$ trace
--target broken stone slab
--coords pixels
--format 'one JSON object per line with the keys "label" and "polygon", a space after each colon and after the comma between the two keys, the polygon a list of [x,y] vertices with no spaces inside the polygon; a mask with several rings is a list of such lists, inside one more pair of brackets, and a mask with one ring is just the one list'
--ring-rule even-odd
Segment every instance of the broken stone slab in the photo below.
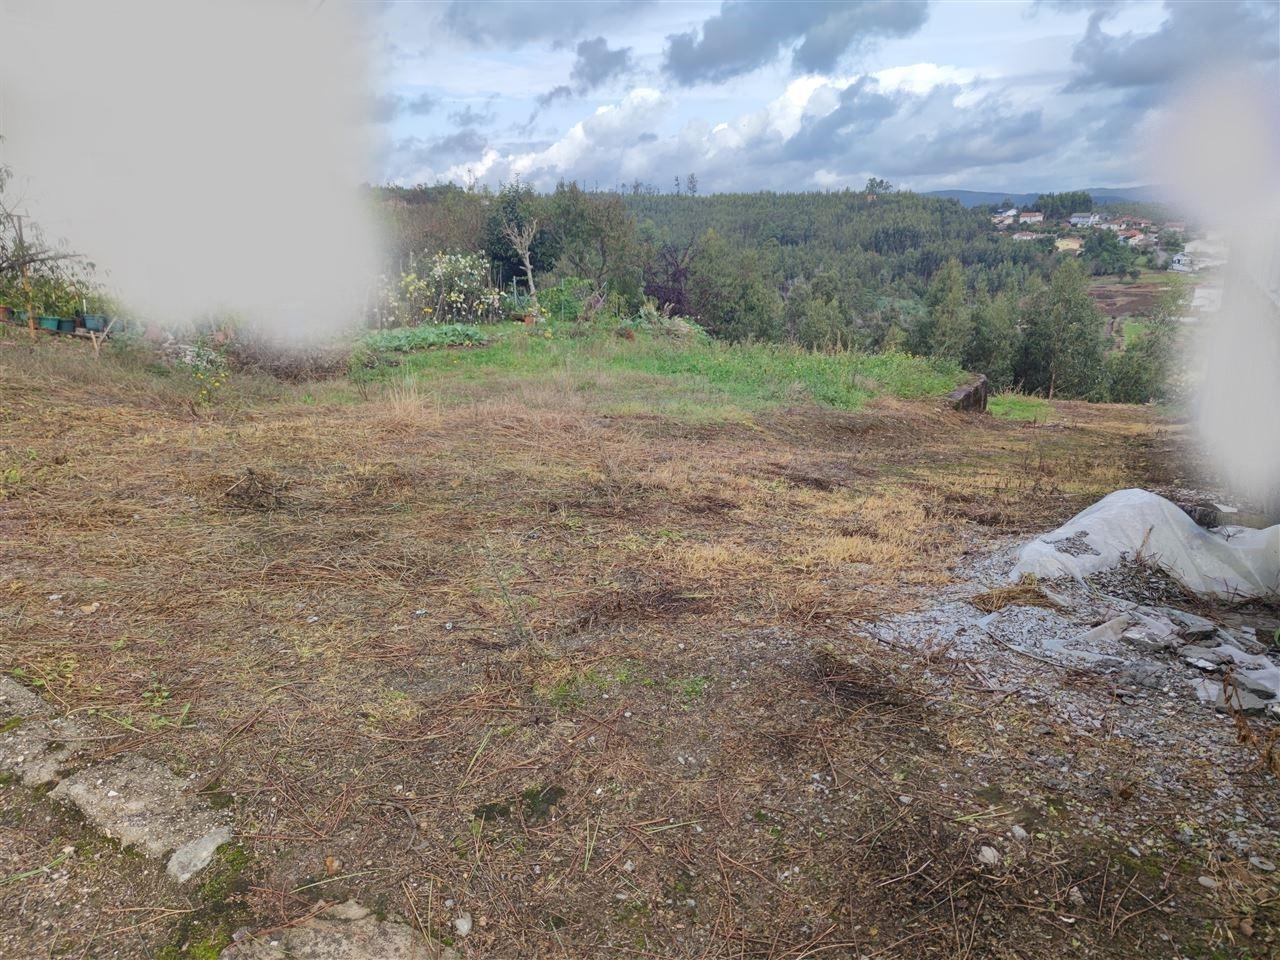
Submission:
{"label": "broken stone slab", "polygon": [[1221,695],[1223,687],[1221,682],[1205,678],[1197,678],[1190,681],[1192,687],[1199,701],[1206,704],[1216,704]]}
{"label": "broken stone slab", "polygon": [[1273,700],[1280,696],[1280,669],[1272,665],[1257,669],[1237,671],[1234,676],[1237,683],[1246,690],[1264,699]]}
{"label": "broken stone slab", "polygon": [[1152,630],[1144,624],[1139,624],[1127,629],[1122,633],[1121,638],[1139,650],[1148,653],[1156,653],[1174,649],[1179,645],[1175,636]]}
{"label": "broken stone slab", "polygon": [[1220,712],[1229,712],[1233,711],[1249,714],[1254,714],[1264,712],[1270,704],[1270,700],[1261,698],[1247,690],[1237,686],[1229,690],[1224,686],[1219,691],[1214,707]]}
{"label": "broken stone slab", "polygon": [[70,766],[78,752],[77,742],[85,737],[85,731],[77,722],[68,718],[30,719],[16,717],[8,721],[7,728],[0,736],[0,772],[16,775],[25,786],[38,787],[57,779],[63,770]]}
{"label": "broken stone slab", "polygon": [[220,955],[220,960],[458,960],[456,951],[433,940],[407,924],[378,919],[369,909],[352,900],[329,908],[316,917],[261,938],[247,938],[231,944]]}
{"label": "broken stone slab", "polygon": [[1125,631],[1135,622],[1129,614],[1122,614],[1108,620],[1084,633],[1074,637],[1063,639],[1053,639],[1042,642],[1041,647],[1044,651],[1079,660],[1103,667],[1115,667],[1122,666],[1124,662],[1121,658],[1112,655],[1096,652],[1097,647],[1113,646],[1119,642]]}
{"label": "broken stone slab", "polygon": [[133,847],[156,860],[170,854],[166,870],[175,881],[184,882],[208,865],[218,847],[232,838],[230,819],[222,812],[212,810],[190,791],[188,785],[159,763],[138,757],[130,757],[107,764],[88,768],[71,775],[51,791],[50,797],[75,805],[91,823],[126,847]]}
{"label": "broken stone slab", "polygon": [[29,718],[44,718],[52,716],[54,711],[40,696],[22,684],[8,677],[0,677],[0,717],[7,719],[12,717]]}
{"label": "broken stone slab", "polygon": [[1250,653],[1231,643],[1222,643],[1216,649],[1219,653],[1224,655],[1232,661],[1237,666],[1250,669],[1258,669],[1272,666],[1271,661],[1265,656]]}
{"label": "broken stone slab", "polygon": [[1189,644],[1180,648],[1178,652],[1179,657],[1189,664],[1203,670],[1217,670],[1231,659],[1218,649],[1193,644]]}

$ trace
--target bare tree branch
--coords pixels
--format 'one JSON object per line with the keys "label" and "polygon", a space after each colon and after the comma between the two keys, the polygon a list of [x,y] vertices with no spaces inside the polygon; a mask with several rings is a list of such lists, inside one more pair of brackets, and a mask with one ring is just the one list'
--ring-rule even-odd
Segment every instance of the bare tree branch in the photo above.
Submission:
{"label": "bare tree branch", "polygon": [[511,220],[504,221],[503,235],[513,247],[520,259],[525,271],[527,284],[530,294],[535,300],[537,296],[531,259],[531,249],[538,231],[538,222],[535,218],[522,225]]}

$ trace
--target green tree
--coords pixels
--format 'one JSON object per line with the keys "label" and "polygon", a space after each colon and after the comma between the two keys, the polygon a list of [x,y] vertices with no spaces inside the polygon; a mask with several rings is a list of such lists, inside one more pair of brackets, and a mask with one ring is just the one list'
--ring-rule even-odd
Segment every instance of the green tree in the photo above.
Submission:
{"label": "green tree", "polygon": [[934,356],[963,364],[969,359],[974,347],[974,317],[967,302],[964,272],[958,260],[952,258],[946,262],[931,283],[926,300],[926,307],[931,319],[932,329],[928,351]]}
{"label": "green tree", "polygon": [[1093,210],[1094,202],[1092,196],[1085,191],[1069,191],[1071,192],[1040,194],[1033,203],[1032,209],[1043,212],[1047,220],[1062,220],[1077,212],[1087,212]]}
{"label": "green tree", "polygon": [[1185,307],[1186,293],[1179,285],[1165,291],[1142,333],[1119,350],[1106,357],[1107,400],[1120,403],[1143,403],[1170,399],[1173,392],[1173,374],[1176,368],[1177,344],[1179,329],[1178,319]]}
{"label": "green tree", "polygon": [[545,204],[546,215],[559,252],[556,270],[563,277],[573,276],[591,280],[598,289],[608,288],[620,296],[629,308],[637,309],[642,299],[643,270],[642,253],[634,220],[620,197],[612,193],[587,193],[575,183],[560,182]]}
{"label": "green tree", "polygon": [[1051,398],[1057,395],[1088,399],[1098,397],[1103,384],[1104,322],[1088,293],[1083,267],[1073,258],[1062,263],[1054,272],[1048,286],[1037,284],[1028,295],[1022,317],[1023,353],[1019,373],[1024,388],[1031,392],[1044,392]]}
{"label": "green tree", "polygon": [[528,251],[532,272],[536,274],[550,271],[556,264],[560,251],[559,241],[550,226],[544,198],[538,196],[532,188],[517,181],[503,186],[485,222],[482,239],[485,251],[498,268],[500,282],[504,284],[525,276],[524,258],[512,242],[511,235],[536,226]]}
{"label": "green tree", "polygon": [[780,340],[784,330],[782,299],[775,286],[767,281],[763,259],[757,250],[737,250],[723,237],[710,229],[702,238],[690,262],[688,276],[688,295],[692,313],[712,335],[729,340]]}
{"label": "green tree", "polygon": [[966,365],[969,369],[986,374],[993,390],[998,391],[1013,387],[1015,364],[1021,352],[1021,334],[1017,322],[1017,304],[1013,292],[1005,290],[992,299],[983,290],[979,293],[973,308],[974,346]]}
{"label": "green tree", "polygon": [[1136,253],[1121,241],[1113,230],[1094,229],[1089,231],[1082,249],[1082,257],[1088,263],[1091,273],[1098,276],[1115,274],[1118,278],[1127,275],[1136,261]]}

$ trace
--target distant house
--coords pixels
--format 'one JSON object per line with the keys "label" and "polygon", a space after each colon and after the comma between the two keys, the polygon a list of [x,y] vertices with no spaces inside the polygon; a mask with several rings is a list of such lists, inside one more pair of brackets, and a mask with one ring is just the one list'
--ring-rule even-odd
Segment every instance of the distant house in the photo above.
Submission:
{"label": "distant house", "polygon": [[1101,223],[1101,216],[1096,213],[1090,212],[1088,213],[1075,213],[1069,219],[1070,225],[1074,227],[1091,227]]}
{"label": "distant house", "polygon": [[1172,271],[1187,273],[1195,271],[1194,261],[1190,255],[1184,252],[1173,255],[1169,262],[1168,269]]}
{"label": "distant house", "polygon": [[1002,214],[998,214],[991,217],[991,222],[999,229],[1012,225],[1015,221],[1014,217],[1009,216]]}
{"label": "distant house", "polygon": [[1020,223],[1042,223],[1044,219],[1044,214],[1039,211],[1024,211],[1020,213],[1018,218]]}
{"label": "distant house", "polygon": [[1033,241],[1038,239],[1040,235],[1036,233],[1028,231],[1020,231],[1012,234],[1011,239],[1018,241]]}
{"label": "distant house", "polygon": [[1000,211],[998,215],[1006,217],[1016,218],[1020,211],[1015,207],[1004,211]]}
{"label": "distant house", "polygon": [[1055,250],[1062,252],[1070,252],[1076,254],[1080,254],[1083,244],[1083,240],[1078,237],[1062,237],[1055,240]]}
{"label": "distant house", "polygon": [[1165,224],[1165,229],[1179,233],[1186,233],[1186,223],[1181,221],[1171,221]]}

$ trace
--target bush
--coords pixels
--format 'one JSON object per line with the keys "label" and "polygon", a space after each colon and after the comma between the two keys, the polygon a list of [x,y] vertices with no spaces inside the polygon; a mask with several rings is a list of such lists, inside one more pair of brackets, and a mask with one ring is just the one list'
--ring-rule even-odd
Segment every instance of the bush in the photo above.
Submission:
{"label": "bush", "polygon": [[698,342],[706,342],[710,340],[709,334],[697,323],[687,318],[678,316],[670,316],[658,309],[651,299],[645,301],[638,314],[622,324],[622,329],[639,332],[643,332],[677,341]]}
{"label": "bush", "polygon": [[575,277],[570,277],[562,280],[557,284],[540,292],[538,299],[543,312],[548,319],[564,322],[574,322],[580,318],[587,302],[594,290],[594,285],[591,281]]}
{"label": "bush", "polygon": [[538,310],[538,303],[534,298],[513,288],[511,291],[505,291],[501,294],[500,307],[501,316],[508,321],[518,321],[537,314]]}

